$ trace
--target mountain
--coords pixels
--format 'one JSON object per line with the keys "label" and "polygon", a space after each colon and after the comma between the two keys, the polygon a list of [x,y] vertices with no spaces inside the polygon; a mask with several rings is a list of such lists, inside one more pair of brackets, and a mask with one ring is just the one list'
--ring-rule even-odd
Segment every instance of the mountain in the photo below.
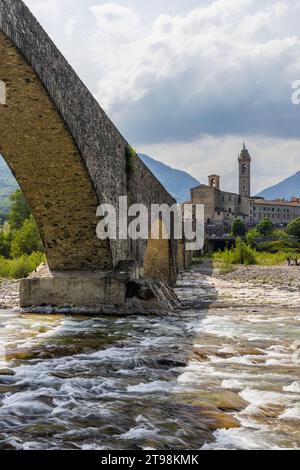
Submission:
{"label": "mountain", "polygon": [[0,154],[0,213],[7,213],[9,206],[9,198],[12,193],[18,188],[18,185],[8,166],[2,156]]}
{"label": "mountain", "polygon": [[281,182],[277,184],[266,189],[257,195],[260,197],[264,197],[266,199],[274,199],[283,198],[287,200],[290,200],[292,196],[300,197],[300,170],[297,173],[287,178]]}
{"label": "mountain", "polygon": [[[175,199],[180,203],[185,201],[190,200],[190,189],[200,184],[199,181],[194,178],[186,172],[172,168],[143,154],[140,154],[140,158]],[[9,197],[18,187],[17,183],[4,159],[0,156],[0,214],[2,213],[6,214],[8,212],[9,204]]]}
{"label": "mountain", "polygon": [[174,198],[180,203],[190,200],[190,189],[200,184],[200,182],[189,174],[183,171],[171,168],[171,167],[156,160],[148,156],[143,154],[139,154],[140,157],[145,164],[161,183]]}

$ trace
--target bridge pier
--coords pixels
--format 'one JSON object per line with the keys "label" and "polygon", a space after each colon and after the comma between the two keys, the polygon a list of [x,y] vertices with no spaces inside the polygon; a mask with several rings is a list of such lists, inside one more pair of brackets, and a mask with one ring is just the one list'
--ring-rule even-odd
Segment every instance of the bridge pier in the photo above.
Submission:
{"label": "bridge pier", "polygon": [[138,263],[125,261],[120,263],[116,269],[109,271],[50,271],[48,265],[44,263],[29,277],[20,281],[20,306],[23,312],[29,313],[62,314],[85,314],[89,315],[110,314],[114,315],[125,314],[149,314],[169,310],[178,305],[178,300],[171,287],[162,281],[151,279],[141,279]]}
{"label": "bridge pier", "polygon": [[75,309],[84,310],[92,313],[96,310],[104,306],[120,306],[125,304],[126,300],[126,286],[129,281],[137,280],[139,276],[137,264],[126,262],[119,265],[117,269],[109,271],[51,271],[46,263],[42,265],[29,277],[20,281],[20,305],[23,310],[39,309],[42,311],[46,306],[48,311],[55,311]]}

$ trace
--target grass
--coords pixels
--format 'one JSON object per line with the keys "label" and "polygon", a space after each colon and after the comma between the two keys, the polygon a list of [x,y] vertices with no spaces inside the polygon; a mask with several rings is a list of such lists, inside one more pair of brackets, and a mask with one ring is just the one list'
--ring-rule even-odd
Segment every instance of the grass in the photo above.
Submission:
{"label": "grass", "polygon": [[17,258],[13,259],[7,259],[1,256],[0,259],[0,277],[7,279],[18,279],[25,278],[37,268],[45,259],[45,254],[35,252],[30,255],[23,255]]}
{"label": "grass", "polygon": [[213,260],[216,267],[220,268],[221,272],[226,273],[235,269],[237,265],[243,265],[247,266],[251,265],[270,266],[280,265],[286,261],[287,256],[294,258],[299,257],[297,251],[293,252],[280,252],[274,253],[264,252],[260,252],[253,248],[252,248],[246,243],[239,239],[236,244],[236,246],[230,249],[226,249],[222,252],[220,251],[213,254]]}

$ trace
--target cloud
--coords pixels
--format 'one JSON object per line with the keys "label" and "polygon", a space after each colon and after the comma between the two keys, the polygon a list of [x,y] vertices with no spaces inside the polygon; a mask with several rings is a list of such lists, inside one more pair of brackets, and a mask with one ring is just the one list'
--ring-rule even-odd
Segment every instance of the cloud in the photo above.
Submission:
{"label": "cloud", "polygon": [[[188,142],[178,141],[171,143],[159,142],[154,144],[138,147],[139,152],[147,154],[172,166],[186,171],[205,184],[209,174],[216,173],[220,175],[222,189],[237,192],[238,188],[238,166],[237,159],[242,146],[242,141],[238,136],[229,135],[218,137],[206,135],[198,139]],[[246,145],[252,157],[252,194],[256,194],[266,188],[281,181],[299,170],[299,161],[300,139],[287,139],[273,138],[257,135],[253,135],[246,141]]]}
{"label": "cloud", "polygon": [[300,79],[300,43],[299,26],[300,0],[185,0],[169,0],[148,2],[139,0],[108,1],[96,0],[47,0],[25,0],[105,109],[127,139],[140,150],[180,168],[189,169],[197,178],[206,179],[206,173],[216,171],[223,174],[223,184],[234,190],[230,182],[236,168],[232,164],[245,138],[256,157],[254,167],[256,191],[299,169],[300,140],[300,106],[291,105],[292,82]]}
{"label": "cloud", "polygon": [[[104,101],[105,107],[121,125],[123,131],[133,139],[144,143],[159,140],[190,139],[202,134],[210,133],[218,135],[233,133],[240,134],[264,133],[268,135],[297,136],[299,131],[298,123],[299,111],[291,105],[291,83],[300,73],[300,37],[281,30],[282,25],[295,11],[297,4],[293,11],[281,2],[260,2],[257,10],[258,3],[252,0],[219,0],[206,7],[199,7],[183,16],[160,15],[154,22],[148,34],[138,41],[129,43],[116,52],[116,61],[105,70],[105,76],[98,81],[97,96]],[[277,24],[279,29],[278,38],[276,32]]]}
{"label": "cloud", "polygon": [[[261,134],[291,138],[298,137],[300,113],[299,108],[291,104],[291,83],[300,78],[300,41],[297,19],[300,13],[300,2],[296,0],[221,0],[197,2],[186,0],[184,10],[177,8],[177,12],[170,14],[171,4],[166,0],[164,7],[157,8],[150,21],[144,2],[133,0],[120,2],[114,1],[78,0],[75,7],[71,0],[50,0],[43,2],[36,0],[26,1],[54,34],[58,44],[105,109],[130,141],[145,144],[160,141],[190,140],[208,134],[220,136],[229,134],[244,135]],[[51,9],[60,17],[53,22],[48,16]]]}
{"label": "cloud", "polygon": [[96,20],[97,26],[100,32],[107,35],[111,35],[114,39],[123,40],[133,39],[134,35],[134,29],[138,27],[139,23],[139,16],[133,9],[119,4],[109,3],[104,3],[106,4],[91,6],[90,10]]}

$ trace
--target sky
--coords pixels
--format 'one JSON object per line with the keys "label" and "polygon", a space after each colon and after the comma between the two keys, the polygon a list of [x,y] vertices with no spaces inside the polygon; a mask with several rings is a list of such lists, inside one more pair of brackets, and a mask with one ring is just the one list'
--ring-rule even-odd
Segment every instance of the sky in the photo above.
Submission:
{"label": "sky", "polygon": [[292,103],[292,83],[300,78],[300,0],[125,0],[121,1],[83,0],[24,0],[81,78],[125,137],[137,150],[174,167],[187,171],[202,182],[206,182],[207,174],[216,173],[220,175],[222,189],[237,191],[237,157],[244,141],[253,159],[252,190],[254,194],[300,170],[300,106]]}

